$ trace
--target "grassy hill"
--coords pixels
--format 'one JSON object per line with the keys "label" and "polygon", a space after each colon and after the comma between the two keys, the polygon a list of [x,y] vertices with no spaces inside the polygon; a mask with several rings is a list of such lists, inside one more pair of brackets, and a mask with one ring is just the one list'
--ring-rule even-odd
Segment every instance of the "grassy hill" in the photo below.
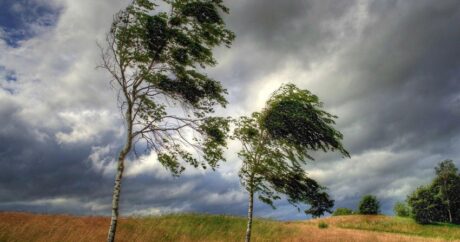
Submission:
{"label": "grassy hill", "polygon": [[[423,226],[415,224],[411,219],[406,219],[383,216],[341,216],[328,218],[295,222],[281,222],[263,219],[256,219],[254,224],[253,237],[254,241],[393,241],[429,241],[460,240],[460,226],[438,225]],[[243,241],[246,223],[245,218],[221,215],[183,214],[146,217],[121,218],[116,241]],[[24,213],[1,212],[0,217],[0,241],[44,241],[48,242],[59,241],[105,241],[109,217],[82,217],[62,215],[44,215]],[[327,223],[328,227],[322,229],[318,227],[318,223]]]}

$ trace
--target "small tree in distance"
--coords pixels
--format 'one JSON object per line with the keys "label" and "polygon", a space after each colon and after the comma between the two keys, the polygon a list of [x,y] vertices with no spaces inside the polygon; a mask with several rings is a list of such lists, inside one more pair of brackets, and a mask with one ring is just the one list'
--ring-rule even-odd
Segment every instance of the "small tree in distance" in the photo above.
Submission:
{"label": "small tree in distance", "polygon": [[[191,1],[169,0],[156,1],[146,0],[133,0],[129,6],[115,15],[110,31],[107,35],[106,47],[101,47],[102,62],[101,66],[111,74],[113,86],[119,91],[119,102],[124,120],[126,135],[124,146],[119,153],[112,202],[112,215],[107,241],[114,242],[117,223],[122,180],[125,164],[125,159],[133,149],[137,142],[141,142],[146,153],[155,152],[158,161],[175,175],[179,175],[186,167],[182,165],[183,161],[195,167],[216,167],[219,160],[223,160],[223,149],[226,145],[226,139],[229,128],[227,119],[210,116],[216,106],[225,106],[227,102],[225,98],[226,91],[219,82],[208,77],[204,72],[205,68],[216,64],[212,51],[214,47],[221,45],[229,46],[234,38],[234,34],[226,28],[220,13],[228,13],[228,9],[223,4],[223,0],[197,0]],[[161,8],[156,7],[161,3]]]}
{"label": "small tree in distance", "polygon": [[411,213],[410,211],[410,207],[404,202],[396,202],[394,206],[393,210],[396,216],[403,217],[409,217]]}
{"label": "small tree in distance", "polygon": [[338,216],[351,215],[353,214],[353,210],[348,208],[337,208],[333,213],[332,215],[334,216]]}
{"label": "small tree in distance", "polygon": [[312,150],[338,151],[345,156],[349,156],[348,152],[343,148],[341,142],[342,134],[333,128],[334,121],[336,117],[322,110],[322,105],[317,97],[306,90],[302,90],[291,84],[287,84],[278,89],[267,102],[265,109],[261,112],[255,112],[249,117],[241,117],[236,123],[236,128],[233,136],[241,142],[243,148],[238,154],[244,162],[239,174],[241,182],[248,192],[249,197],[248,206],[248,221],[245,241],[250,242],[253,212],[254,194],[258,192],[260,201],[274,207],[273,201],[280,198],[279,194],[285,194],[289,202],[300,209],[299,204],[309,204],[310,208],[304,211],[314,217],[322,216],[325,212],[330,212],[334,202],[329,197],[324,188],[314,180],[308,177],[302,167],[308,159],[314,159],[307,153]]}
{"label": "small tree in distance", "polygon": [[366,195],[364,196],[363,196],[359,204],[359,206],[358,210],[360,214],[367,215],[374,215],[379,214],[380,210],[380,204],[376,197],[372,195]]}

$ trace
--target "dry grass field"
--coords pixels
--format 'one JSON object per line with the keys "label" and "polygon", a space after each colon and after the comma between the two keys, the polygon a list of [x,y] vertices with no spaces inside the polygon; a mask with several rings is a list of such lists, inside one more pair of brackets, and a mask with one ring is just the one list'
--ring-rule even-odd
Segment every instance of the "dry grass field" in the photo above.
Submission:
{"label": "dry grass field", "polygon": [[[301,222],[280,222],[263,219],[256,219],[254,224],[253,241],[371,241],[440,241],[460,239],[460,228],[453,226],[434,226],[428,227],[417,225],[412,222],[391,217],[381,216],[343,216],[323,219],[310,220]],[[178,214],[171,215],[148,217],[130,217],[121,219],[117,237],[117,241],[214,241],[242,241],[244,237],[245,225],[245,218],[221,215]],[[0,217],[0,241],[40,241],[44,242],[79,241],[105,241],[107,227],[110,220],[106,217],[82,217],[62,215],[44,215],[24,213],[1,212]],[[320,229],[317,224],[323,222],[329,224],[327,228]],[[376,231],[371,231],[374,226]]]}

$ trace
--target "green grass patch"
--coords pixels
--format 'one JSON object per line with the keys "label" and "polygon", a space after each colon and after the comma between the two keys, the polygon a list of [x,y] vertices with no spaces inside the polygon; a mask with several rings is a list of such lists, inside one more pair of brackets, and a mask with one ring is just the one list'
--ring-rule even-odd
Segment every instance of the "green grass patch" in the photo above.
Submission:
{"label": "green grass patch", "polygon": [[323,229],[328,228],[328,224],[325,222],[322,221],[318,223],[318,228]]}
{"label": "green grass patch", "polygon": [[[447,240],[460,240],[460,225],[444,224],[422,225],[416,223],[413,219],[400,217],[378,216],[359,216],[359,219],[349,219],[351,220],[344,219],[336,223],[337,227],[352,229],[386,232],[410,235],[434,238],[441,238]],[[358,216],[350,216],[354,218]]]}

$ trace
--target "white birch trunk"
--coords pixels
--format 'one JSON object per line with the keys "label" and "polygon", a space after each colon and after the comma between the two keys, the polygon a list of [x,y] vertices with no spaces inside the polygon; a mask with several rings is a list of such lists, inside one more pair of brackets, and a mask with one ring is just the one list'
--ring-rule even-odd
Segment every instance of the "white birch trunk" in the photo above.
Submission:
{"label": "white birch trunk", "polygon": [[115,237],[118,219],[119,211],[119,204],[121,189],[121,184],[123,176],[124,168],[124,162],[127,155],[131,149],[133,137],[133,131],[132,127],[133,127],[131,118],[132,112],[132,107],[130,104],[126,113],[127,129],[126,143],[119,155],[117,166],[117,172],[115,178],[112,201],[112,210],[111,221],[108,233],[107,242],[115,242]]}
{"label": "white birch trunk", "polygon": [[250,242],[251,236],[252,225],[253,217],[253,203],[254,193],[252,188],[251,187],[249,194],[248,212],[248,217],[246,235],[245,240],[246,242]]}

